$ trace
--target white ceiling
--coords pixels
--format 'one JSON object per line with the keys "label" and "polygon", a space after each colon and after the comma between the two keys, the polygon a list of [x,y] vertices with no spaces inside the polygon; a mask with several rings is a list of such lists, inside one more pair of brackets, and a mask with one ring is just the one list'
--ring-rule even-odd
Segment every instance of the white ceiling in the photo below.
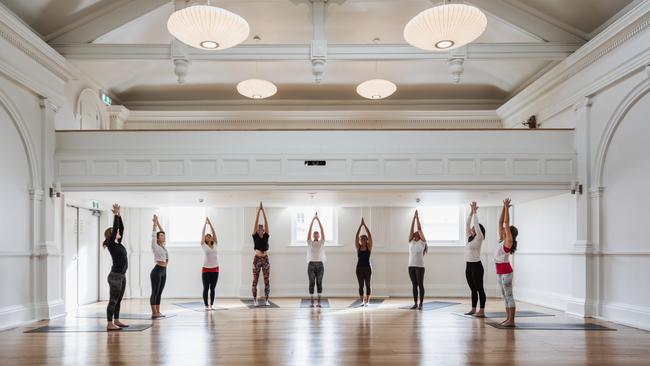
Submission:
{"label": "white ceiling", "polygon": [[[392,96],[392,100],[478,99],[503,101],[557,61],[538,59],[511,59],[505,57],[499,60],[467,60],[460,84],[454,85],[445,60],[411,61],[383,61],[378,63],[376,74],[374,62],[362,61],[328,61],[323,83],[318,85],[314,82],[310,62],[292,61],[259,62],[257,76],[274,81],[280,90],[274,98],[280,100],[360,100],[354,91],[357,84],[365,79],[379,77],[388,79],[398,84],[398,92]],[[191,64],[185,85],[178,85],[171,60],[152,60],[148,61],[71,59],[75,65],[102,85],[126,105],[150,101],[217,100],[243,100],[234,90],[239,81],[255,76],[255,62],[196,61]],[[568,42],[588,38],[589,34],[633,1],[625,0],[472,0],[479,6],[487,6],[488,28],[475,43],[543,43],[547,41]],[[403,27],[415,14],[432,6],[434,2],[427,0],[345,0],[332,2],[328,10],[326,37],[329,44],[370,44],[377,36],[384,44],[405,43],[402,36]],[[213,0],[212,4],[232,11],[246,18],[251,27],[250,38],[244,43],[253,44],[253,35],[261,36],[260,44],[308,44],[313,36],[310,9],[306,2],[293,0]],[[74,29],[76,25],[90,22],[130,1],[124,0],[0,0],[47,40]],[[172,1],[111,30],[95,39],[95,44],[169,44],[172,38],[166,30],[166,22],[173,9]],[[545,28],[554,39],[540,37],[540,27]],[[498,16],[488,12],[497,10]]]}
{"label": "white ceiling", "polygon": [[[65,192],[67,200],[83,204],[96,199],[106,208],[115,201],[126,207],[137,207],[150,208],[172,206],[246,207],[253,207],[259,204],[260,200],[268,207],[307,206],[315,205],[345,207],[405,207],[447,205],[463,205],[475,200],[482,206],[499,206],[505,197],[511,197],[515,204],[558,195],[568,192],[551,190],[533,191],[431,191],[395,190],[341,190],[337,191],[327,190],[302,190],[293,189],[289,190],[256,191],[252,190],[226,191],[170,191],[162,192],[156,191],[136,192],[132,191],[108,192]],[[420,203],[416,204],[416,198],[420,198]]]}

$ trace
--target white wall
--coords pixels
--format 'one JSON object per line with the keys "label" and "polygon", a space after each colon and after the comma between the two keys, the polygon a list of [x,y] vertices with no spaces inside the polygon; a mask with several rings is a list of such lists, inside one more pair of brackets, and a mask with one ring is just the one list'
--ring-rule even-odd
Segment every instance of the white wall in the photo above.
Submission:
{"label": "white wall", "polygon": [[514,294],[517,299],[566,311],[568,301],[571,294],[571,282],[566,279],[572,278],[571,265],[571,251],[576,239],[575,196],[569,193],[515,205],[514,223],[519,230],[518,249],[513,258],[515,270]]}
{"label": "white wall", "polygon": [[646,328],[650,328],[650,284],[647,280],[650,276],[650,231],[649,221],[650,195],[650,161],[648,157],[648,140],[650,136],[650,125],[647,120],[650,115],[650,92],[635,103],[624,118],[613,136],[607,155],[603,172],[603,180],[604,190],[602,206],[602,234],[601,249],[603,253],[601,260],[603,274],[601,286],[601,303],[603,316],[618,321],[631,324],[644,324]]}
{"label": "white wall", "polygon": [[[411,286],[407,271],[407,243],[408,229],[414,208],[389,208],[385,207],[361,208],[337,208],[339,222],[337,246],[327,247],[327,259],[324,280],[324,295],[329,296],[342,296],[353,297],[357,295],[357,285],[355,273],[356,258],[353,239],[362,214],[369,223],[376,244],[372,254],[373,272],[372,284],[374,296],[411,296]],[[255,208],[231,207],[227,208],[209,208],[208,213],[215,224],[219,241],[219,251],[221,272],[217,289],[217,296],[251,297],[251,272],[253,255],[251,234],[255,212]],[[291,246],[291,209],[284,207],[267,208],[270,225],[271,296],[305,296],[307,292],[307,281],[305,255],[305,246]],[[124,220],[126,228],[125,243],[129,252],[130,264],[127,280],[127,295],[133,297],[148,297],[150,293],[149,273],[154,264],[150,248],[151,217],[153,209],[124,208]],[[430,252],[425,258],[427,269],[425,280],[426,291],[429,296],[467,296],[469,291],[466,284],[464,274],[465,265],[462,247],[431,247]],[[164,297],[200,297],[202,289],[200,271],[203,255],[198,243],[202,222],[197,222],[197,244],[189,247],[169,247],[170,262],[167,284]],[[485,282],[489,297],[496,294],[496,277],[491,258],[496,239],[496,208],[481,208],[480,219],[486,228],[488,239],[483,248],[486,273]],[[103,250],[100,280],[102,285],[110,267],[110,256]],[[106,298],[107,292],[105,284],[102,288],[102,297]],[[263,294],[263,282],[260,278],[259,294]],[[108,225],[108,215],[104,215],[103,226]]]}

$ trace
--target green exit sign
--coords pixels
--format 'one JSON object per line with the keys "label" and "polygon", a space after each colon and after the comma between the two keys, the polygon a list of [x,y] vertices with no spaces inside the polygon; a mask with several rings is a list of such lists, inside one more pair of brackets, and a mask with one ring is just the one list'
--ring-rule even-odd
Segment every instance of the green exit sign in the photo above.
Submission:
{"label": "green exit sign", "polygon": [[103,92],[100,95],[103,103],[109,106],[112,105],[112,100],[108,95]]}

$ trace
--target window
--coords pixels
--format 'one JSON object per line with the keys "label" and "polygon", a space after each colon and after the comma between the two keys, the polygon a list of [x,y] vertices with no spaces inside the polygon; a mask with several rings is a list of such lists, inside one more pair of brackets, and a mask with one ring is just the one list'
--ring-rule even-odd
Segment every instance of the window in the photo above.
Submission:
{"label": "window", "polygon": [[168,207],[168,217],[165,221],[169,227],[166,228],[168,242],[174,245],[181,244],[196,244],[200,238],[202,226],[205,221],[206,213],[205,207]]}
{"label": "window", "polygon": [[[335,245],[337,236],[337,222],[336,211],[334,207],[292,207],[292,243],[295,245],[305,245],[310,223],[316,212],[317,212],[325,231],[326,237],[326,245]],[[314,223],[313,231],[320,231],[318,223]]]}
{"label": "window", "polygon": [[428,242],[434,245],[464,245],[463,237],[462,214],[462,210],[457,206],[429,206],[418,208],[421,225]]}

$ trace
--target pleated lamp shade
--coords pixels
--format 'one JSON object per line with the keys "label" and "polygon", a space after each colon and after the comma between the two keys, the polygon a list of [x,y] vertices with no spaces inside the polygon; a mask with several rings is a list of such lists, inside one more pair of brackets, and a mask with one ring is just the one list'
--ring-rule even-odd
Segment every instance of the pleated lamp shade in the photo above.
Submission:
{"label": "pleated lamp shade", "polygon": [[395,84],[387,80],[381,79],[374,79],[365,81],[358,85],[356,90],[359,95],[365,98],[377,100],[378,99],[383,99],[391,95],[395,92],[397,88]]}
{"label": "pleated lamp shade", "polygon": [[240,16],[222,8],[206,5],[194,5],[174,12],[169,18],[167,24],[168,31],[176,38],[180,41],[188,45],[199,49],[208,50],[222,50],[233,47],[243,42],[248,37],[250,30],[249,25],[245,19]]}
{"label": "pleated lamp shade", "polygon": [[413,46],[424,50],[437,51],[442,51],[461,47],[475,40],[485,31],[487,24],[487,18],[481,10],[473,6],[462,4],[444,4],[422,11],[409,21],[405,27],[403,33],[404,39]]}
{"label": "pleated lamp shade", "polygon": [[277,93],[277,87],[271,82],[266,80],[254,78],[242,81],[237,86],[237,91],[242,95],[252,99],[262,99],[267,98]]}

